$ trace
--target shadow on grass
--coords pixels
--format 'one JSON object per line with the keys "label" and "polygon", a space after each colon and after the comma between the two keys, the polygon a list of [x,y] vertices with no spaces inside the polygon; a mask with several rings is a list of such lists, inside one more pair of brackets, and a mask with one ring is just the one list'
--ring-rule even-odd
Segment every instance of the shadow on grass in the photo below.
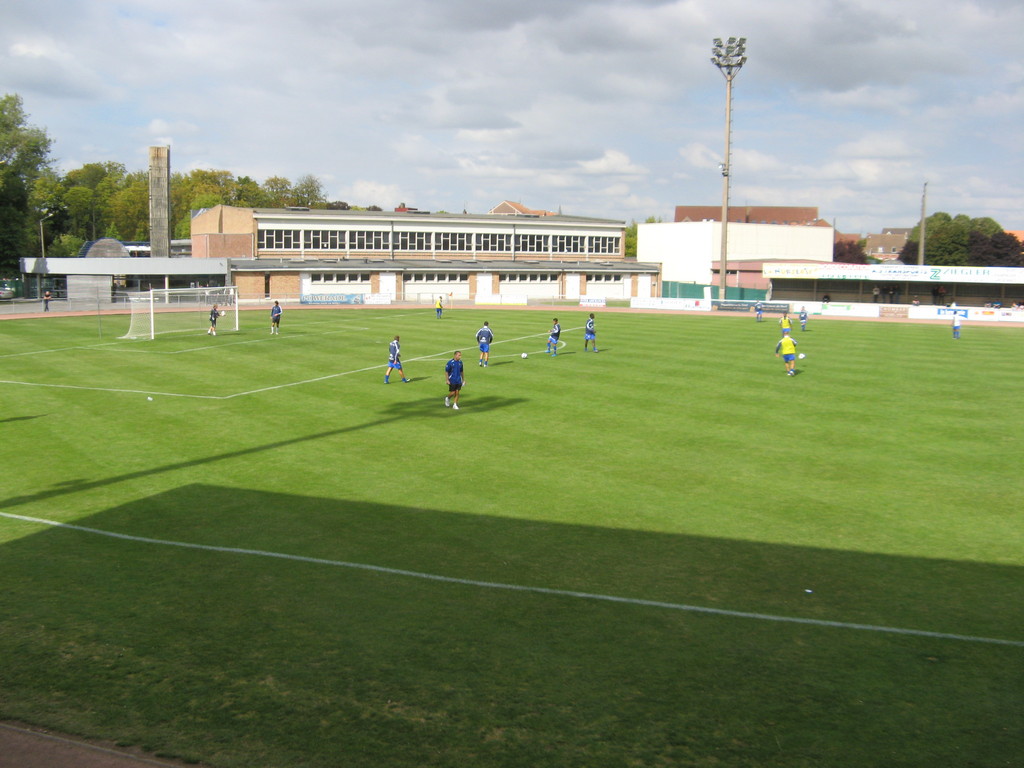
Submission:
{"label": "shadow on grass", "polygon": [[[393,402],[384,408],[384,417],[364,423],[319,432],[290,439],[261,444],[213,455],[208,457],[176,462],[95,480],[72,478],[57,481],[53,487],[34,493],[0,500],[0,510],[9,509],[28,503],[51,500],[62,495],[100,488],[135,479],[143,478],[233,459],[256,455],[293,445],[312,442],[349,433],[353,433],[400,421],[414,415],[431,415],[437,412],[436,403],[443,402],[443,393],[436,397],[409,402]],[[478,409],[491,411],[525,403],[524,399],[492,396],[478,399]],[[15,417],[19,419],[36,417]]]}
{"label": "shadow on grass", "polygon": [[23,421],[31,420],[39,418],[43,418],[50,415],[48,414],[36,414],[38,415],[25,416],[21,416],[9,417],[0,419],[0,423],[5,423]]}
{"label": "shadow on grass", "polygon": [[[978,765],[1007,765],[1020,754],[1021,648],[868,631],[854,623],[1022,639],[1023,568],[572,525],[203,485],[190,485],[106,510],[71,527],[53,528],[0,545],[0,715],[132,743],[195,759],[215,757],[225,764],[510,766],[511,755],[546,754],[544,765],[586,766],[637,763],[656,753],[667,763],[694,764],[710,753],[726,765],[875,767],[881,750],[892,765],[951,765],[948,755],[966,754]],[[777,614],[848,622],[843,626],[811,626],[770,621]],[[686,604],[747,611],[748,617],[693,613]],[[448,757],[442,764],[427,758],[439,750]],[[633,602],[594,599],[603,594]]]}

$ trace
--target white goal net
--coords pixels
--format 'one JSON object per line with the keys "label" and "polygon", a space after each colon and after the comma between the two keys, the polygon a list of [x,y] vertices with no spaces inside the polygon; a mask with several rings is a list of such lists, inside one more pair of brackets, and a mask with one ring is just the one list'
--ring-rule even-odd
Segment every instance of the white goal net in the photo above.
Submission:
{"label": "white goal net", "polygon": [[174,333],[197,333],[210,329],[211,312],[216,304],[218,312],[217,329],[237,331],[239,327],[237,293],[236,286],[177,289],[155,289],[129,295],[128,302],[131,312],[130,326],[123,338],[155,338],[157,334]]}

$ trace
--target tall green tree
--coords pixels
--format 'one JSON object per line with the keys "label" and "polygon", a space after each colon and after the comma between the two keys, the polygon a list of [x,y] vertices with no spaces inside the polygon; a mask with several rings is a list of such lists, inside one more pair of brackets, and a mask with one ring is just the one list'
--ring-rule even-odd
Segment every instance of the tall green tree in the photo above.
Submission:
{"label": "tall green tree", "polygon": [[1024,256],[1021,243],[1015,235],[1000,230],[990,236],[981,231],[972,231],[969,236],[968,262],[970,266],[1001,267],[1019,267],[1024,266]]}
{"label": "tall green tree", "polygon": [[[966,266],[972,264],[972,250],[976,259],[980,249],[978,235],[988,239],[990,245],[992,236],[1003,232],[1003,228],[990,217],[972,218],[964,214],[953,216],[945,212],[937,212],[925,219],[925,238],[924,263],[933,266]],[[906,263],[917,263],[920,234],[920,224],[912,231],[901,253],[901,259]],[[975,241],[972,247],[972,233]]]}
{"label": "tall green tree", "polygon": [[294,205],[316,208],[325,208],[327,203],[326,196],[322,183],[317,177],[311,174],[306,174],[298,179],[292,190]]}
{"label": "tall green tree", "polygon": [[144,171],[138,171],[129,174],[123,179],[119,189],[112,195],[107,203],[109,210],[109,217],[115,231],[124,239],[132,241],[145,241],[149,239],[149,189],[148,174]]}
{"label": "tall green tree", "polygon": [[235,206],[256,208],[261,207],[266,207],[266,197],[264,192],[258,182],[247,176],[240,176],[236,180],[231,199],[230,204]]}
{"label": "tall green tree", "polygon": [[66,214],[63,231],[85,240],[93,240],[106,236],[121,236],[112,217],[110,202],[124,184],[126,169],[123,164],[112,161],[89,163],[67,172],[62,180],[64,191],[63,207]]}
{"label": "tall green tree", "polygon": [[19,258],[31,255],[29,250],[34,240],[37,222],[46,213],[30,207],[35,180],[51,165],[49,155],[52,143],[45,130],[29,125],[20,95],[6,94],[0,100],[0,272],[13,274],[19,271]]}
{"label": "tall green tree", "polygon": [[262,186],[265,196],[266,206],[274,208],[281,208],[294,205],[294,193],[291,182],[286,178],[275,176],[266,178]]}

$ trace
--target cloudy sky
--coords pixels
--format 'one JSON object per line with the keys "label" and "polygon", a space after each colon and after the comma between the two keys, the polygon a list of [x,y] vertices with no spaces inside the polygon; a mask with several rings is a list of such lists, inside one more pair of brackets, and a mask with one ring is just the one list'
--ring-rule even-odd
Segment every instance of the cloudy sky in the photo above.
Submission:
{"label": "cloudy sky", "polygon": [[1008,229],[1024,229],[1024,4],[1017,0],[575,0],[290,0],[16,0],[0,8],[0,93],[19,93],[31,123],[48,131],[61,170],[108,159],[145,170],[150,145],[171,145],[172,170],[221,169],[253,177],[318,175],[330,199],[390,208],[402,202],[427,210],[485,212],[503,199],[569,214],[641,221],[652,215],[671,221],[675,204],[721,204],[726,81],[710,60],[713,37],[746,36],[748,61],[734,81],[731,198],[734,205],[813,205],[841,231],[867,233],[888,226],[912,226],[920,214],[923,184],[928,181],[928,210],[992,217]]}

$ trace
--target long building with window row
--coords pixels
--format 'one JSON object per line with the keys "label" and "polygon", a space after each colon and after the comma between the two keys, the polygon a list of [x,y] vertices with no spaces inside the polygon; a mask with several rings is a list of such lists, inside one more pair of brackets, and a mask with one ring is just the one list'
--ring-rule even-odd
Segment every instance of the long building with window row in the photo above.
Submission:
{"label": "long building with window row", "polygon": [[660,266],[624,259],[624,221],[559,215],[535,215],[426,213],[407,208],[393,212],[307,209],[255,209],[218,206],[197,212],[192,219],[192,252],[194,257],[231,259],[233,277],[243,299],[277,295],[384,294],[399,300],[417,300],[441,292],[459,298],[484,301],[506,295],[534,298],[592,298],[615,299],[657,296],[660,289]]}

